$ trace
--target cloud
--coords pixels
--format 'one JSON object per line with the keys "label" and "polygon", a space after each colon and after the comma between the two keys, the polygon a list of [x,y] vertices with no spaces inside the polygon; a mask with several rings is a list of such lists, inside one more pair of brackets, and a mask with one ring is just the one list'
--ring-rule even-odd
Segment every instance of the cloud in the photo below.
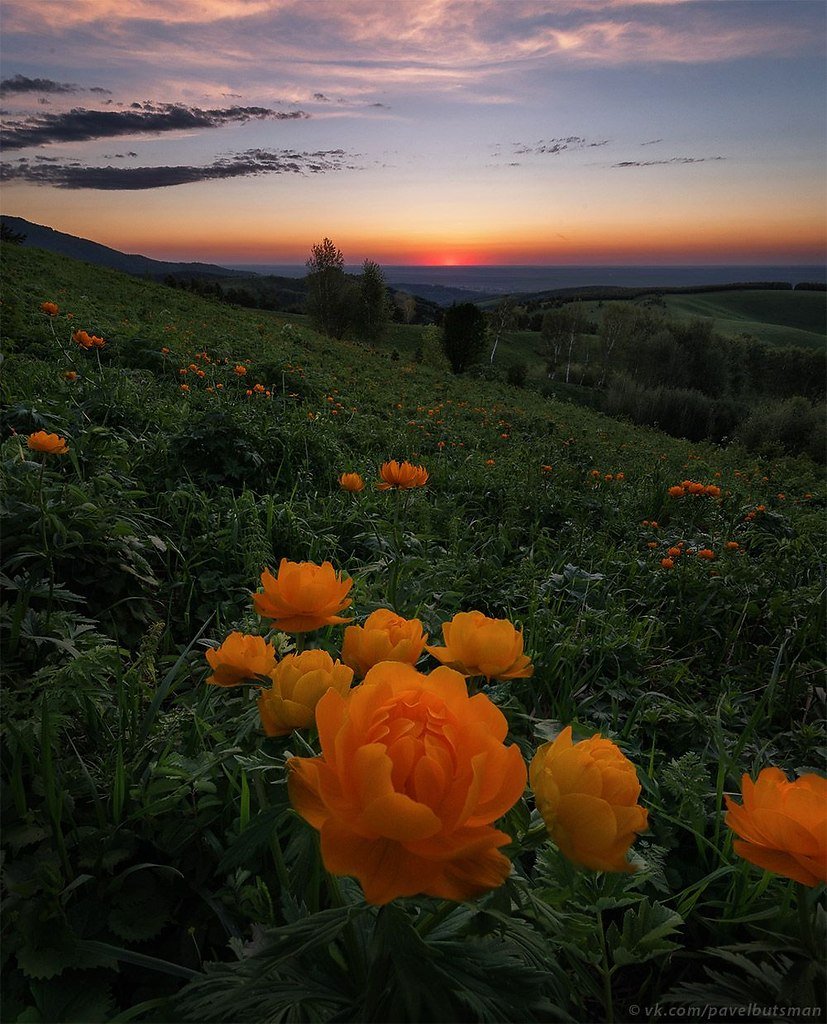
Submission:
{"label": "cloud", "polygon": [[219,158],[205,166],[187,165],[125,168],[84,166],[79,161],[51,162],[44,165],[38,157],[33,161],[20,157],[14,165],[0,165],[0,178],[6,181],[19,181],[71,190],[84,189],[108,191],[131,191],[170,187],[185,184],[271,174],[315,175],[345,170],[363,169],[352,162],[357,156],[340,149],[311,152],[288,150],[270,150],[258,148]]}
{"label": "cloud", "polygon": [[93,139],[187,130],[216,128],[229,123],[244,123],[252,119],[295,120],[311,116],[300,110],[282,112],[263,107],[234,107],[205,110],[180,104],[145,104],[132,103],[127,111],[106,111],[77,108],[58,114],[41,114],[3,125],[0,129],[0,142],[7,149],[18,149],[58,142],[78,142]]}
{"label": "cloud", "polygon": [[514,144],[513,151],[515,155],[535,155],[548,154],[555,155],[568,151],[576,151],[591,148],[606,146],[609,140],[601,140],[591,141],[579,136],[553,138],[548,140],[541,140],[534,144]]}
{"label": "cloud", "polygon": [[319,92],[314,92],[312,99],[319,102],[331,102],[330,98],[323,93]]}
{"label": "cloud", "polygon": [[718,161],[727,160],[724,156],[717,155],[708,157],[674,157],[666,159],[647,161],[623,161],[610,165],[613,168],[648,167],[651,166],[695,164],[703,162]]}
{"label": "cloud", "polygon": [[641,146],[647,146],[656,144],[663,141],[662,137],[657,139],[649,140],[640,143]]}
{"label": "cloud", "polygon": [[0,94],[5,95],[16,93],[29,93],[33,92],[44,93],[75,93],[81,91],[81,86],[71,83],[62,83],[46,78],[30,78],[21,74],[17,74],[0,82]]}

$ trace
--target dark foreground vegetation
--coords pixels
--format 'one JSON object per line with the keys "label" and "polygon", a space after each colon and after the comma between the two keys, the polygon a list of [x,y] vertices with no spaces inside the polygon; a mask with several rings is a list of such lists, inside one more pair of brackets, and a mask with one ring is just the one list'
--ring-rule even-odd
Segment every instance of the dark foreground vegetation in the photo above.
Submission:
{"label": "dark foreground vegetation", "polygon": [[[824,1019],[824,886],[794,881],[780,852],[767,873],[734,850],[725,801],[742,802],[742,777],[776,766],[789,779],[823,772],[824,472],[808,455],[757,457],[735,442],[721,447],[631,425],[498,377],[515,344],[503,333],[491,378],[449,372],[435,331],[398,324],[368,344],[354,331],[332,339],[285,315],[244,310],[34,250],[4,244],[2,312],[3,666],[3,1016],[6,1021],[638,1021],[747,1008],[738,1019]],[[316,831],[290,807],[284,762],[319,752],[314,730],[265,737],[252,687],[208,687],[205,651],[233,633],[270,635],[250,603],[263,571],[284,559],[332,564],[354,581],[346,614],[359,623],[379,607],[421,620],[434,645],[456,612],[473,610],[520,625],[533,676],[480,684],[528,765],[540,746],[570,725],[578,742],[598,733],[617,744],[636,772],[649,825],[631,849],[632,873],[576,868],[551,840],[529,789],[497,824],[510,837],[507,881],[466,903],[414,895],[371,906],[356,881],[324,870]],[[693,403],[728,401],[739,362],[709,334],[657,324],[636,363],[619,339],[606,361],[562,340],[549,383],[564,392],[587,364],[595,387],[630,403],[662,388]],[[410,491],[376,489],[378,467],[390,458],[425,466],[429,479]],[[341,625],[307,634],[307,645],[341,656]],[[67,452],[30,449],[26,438],[40,430],[64,438]],[[756,379],[771,396],[777,373],[756,370],[737,397],[752,405]],[[364,490],[342,490],[343,472],[361,473]],[[280,656],[292,650],[295,636],[274,634]],[[784,390],[773,400],[812,404]],[[705,337],[704,363],[691,361]]]}

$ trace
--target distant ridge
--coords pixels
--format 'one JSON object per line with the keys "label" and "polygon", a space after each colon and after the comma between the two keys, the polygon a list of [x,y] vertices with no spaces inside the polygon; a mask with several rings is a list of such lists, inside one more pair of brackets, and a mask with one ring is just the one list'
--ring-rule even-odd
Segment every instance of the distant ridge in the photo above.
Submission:
{"label": "distant ridge", "polygon": [[13,231],[25,235],[23,246],[40,248],[55,254],[63,255],[95,265],[117,270],[136,276],[162,278],[167,275],[197,275],[201,277],[249,277],[251,273],[209,264],[196,262],[184,263],[160,261],[138,254],[127,254],[96,242],[33,223],[23,218],[2,215],[0,221]]}

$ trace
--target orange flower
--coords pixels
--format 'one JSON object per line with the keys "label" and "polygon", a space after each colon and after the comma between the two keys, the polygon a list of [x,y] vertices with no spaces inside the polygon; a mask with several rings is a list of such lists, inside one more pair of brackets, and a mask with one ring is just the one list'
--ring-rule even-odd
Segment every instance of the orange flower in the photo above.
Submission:
{"label": "orange flower", "polygon": [[353,472],[345,472],[339,476],[338,481],[341,488],[346,491],[354,493],[362,491],[365,486],[365,482],[359,473]]}
{"label": "orange flower", "polygon": [[315,722],[315,710],[319,700],[332,687],[343,697],[347,697],[353,677],[353,671],[339,661],[334,662],[330,655],[322,650],[307,650],[299,654],[288,655],[271,670],[272,688],[262,691],[257,701],[264,731],[269,736],[286,735],[294,729],[312,727]]}
{"label": "orange flower", "polygon": [[62,455],[67,453],[69,449],[65,438],[59,435],[40,430],[29,435],[27,439],[27,445],[30,450],[50,454]]}
{"label": "orange flower", "polygon": [[339,624],[350,620],[339,617],[338,613],[350,605],[352,600],[346,597],[354,581],[338,576],[329,560],[320,565],[310,562],[293,562],[283,558],[275,577],[266,569],[261,577],[264,594],[253,594],[253,602],[256,612],[262,617],[271,619],[274,628],[290,633],[310,632],[326,625]]}
{"label": "orange flower", "polygon": [[740,837],[733,842],[735,853],[756,866],[813,887],[827,881],[827,780],[814,774],[803,775],[791,783],[779,768],[769,767],[762,770],[754,784],[746,773],[742,779],[743,805],[736,804],[727,796],[726,824]]}
{"label": "orange flower", "polygon": [[738,550],[740,546],[738,542],[734,541],[728,541],[725,545],[725,549],[731,551]]}
{"label": "orange flower", "polygon": [[660,561],[661,566],[666,569],[670,569],[674,568],[674,561],[672,558],[664,557]]}
{"label": "orange flower", "polygon": [[68,370],[63,373],[64,379],[71,382],[77,379],[78,373],[72,370]]}
{"label": "orange flower", "polygon": [[236,631],[231,633],[218,648],[207,650],[205,655],[213,673],[207,678],[206,683],[224,687],[232,687],[259,676],[268,676],[275,667],[276,661],[276,650],[260,636],[244,634]]}
{"label": "orange flower", "polygon": [[341,659],[362,677],[375,665],[382,661],[401,662],[415,665],[421,655],[428,637],[424,634],[421,621],[417,619],[406,620],[388,609],[379,609],[371,614],[362,626],[349,626],[345,629]]}
{"label": "orange flower", "polygon": [[46,301],[40,304],[41,311],[50,316],[56,316],[59,312],[59,306],[55,303],[50,301]]}
{"label": "orange flower", "polygon": [[509,620],[489,618],[479,611],[457,613],[450,622],[443,623],[442,628],[445,646],[426,648],[436,659],[467,676],[484,676],[488,679],[509,679],[530,677],[534,671],[530,658],[523,653],[523,633],[517,631]]}
{"label": "orange flower", "polygon": [[704,488],[704,492],[708,495],[716,498],[720,496],[721,492],[721,488],[716,485],[706,485]]}
{"label": "orange flower", "polygon": [[598,735],[573,744],[571,727],[566,727],[554,741],[538,748],[529,770],[530,785],[535,794],[538,809],[554,842],[565,856],[575,864],[601,871],[631,872],[636,869],[625,859],[636,835],[647,828],[648,811],[637,804],[641,789],[634,766],[611,740]]}
{"label": "orange flower", "polygon": [[505,746],[507,720],[484,694],[469,697],[463,676],[443,666],[426,677],[407,664],[384,662],[371,669],[363,684],[353,690],[347,700],[331,690],[318,702],[316,716],[322,755],[314,758],[292,758],[288,763],[288,791],[295,810],[320,832],[322,858],[328,872],[358,877],[368,902],[383,905],[396,898],[418,894],[459,901],[468,900],[503,883],[510,871],[510,862],[499,850],[510,838],[491,825],[521,798],[527,774],[517,745]]}
{"label": "orange flower", "polygon": [[416,466],[406,461],[399,463],[394,460],[383,463],[380,469],[381,482],[377,484],[379,490],[397,489],[411,489],[423,486],[428,482],[429,474],[423,466]]}
{"label": "orange flower", "polygon": [[668,489],[668,494],[672,497],[681,497],[685,495],[685,491],[683,487],[679,485],[675,485]]}
{"label": "orange flower", "polygon": [[86,330],[76,330],[72,335],[72,340],[76,342],[79,346],[87,350],[94,348],[103,348],[106,343],[103,338],[94,335],[90,335]]}
{"label": "orange flower", "polygon": [[682,553],[682,548],[672,546],[667,551],[667,555],[672,558],[679,557]]}
{"label": "orange flower", "polygon": [[692,495],[704,493],[705,489],[704,485],[700,483],[694,482],[690,482],[687,491]]}
{"label": "orange flower", "polygon": [[244,376],[247,372],[247,367],[242,365],[236,365],[234,368],[234,373],[239,376]]}
{"label": "orange flower", "polygon": [[704,548],[706,549],[700,549],[697,553],[697,557],[708,560],[713,560],[715,557],[715,553],[710,549]]}
{"label": "orange flower", "polygon": [[647,542],[647,547],[650,549],[655,549],[659,546],[657,541],[649,541],[651,542]]}

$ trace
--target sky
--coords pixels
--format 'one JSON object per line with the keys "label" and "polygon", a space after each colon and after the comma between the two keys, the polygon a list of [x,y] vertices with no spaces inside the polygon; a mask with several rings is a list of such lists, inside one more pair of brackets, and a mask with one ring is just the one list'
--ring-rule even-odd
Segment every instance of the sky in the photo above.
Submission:
{"label": "sky", "polygon": [[330,236],[351,265],[370,257],[382,264],[822,264],[827,240],[827,5],[818,0],[190,0],[5,0],[0,28],[0,133],[3,212],[125,250],[163,259],[237,263],[304,263],[313,244]]}

